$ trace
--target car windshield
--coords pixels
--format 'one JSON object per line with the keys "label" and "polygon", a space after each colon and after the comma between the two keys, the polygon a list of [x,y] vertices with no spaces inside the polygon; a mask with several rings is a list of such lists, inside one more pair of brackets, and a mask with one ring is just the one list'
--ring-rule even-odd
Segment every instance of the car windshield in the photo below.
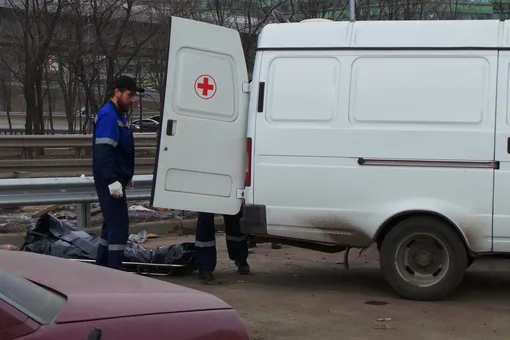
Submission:
{"label": "car windshield", "polygon": [[52,324],[66,302],[66,297],[51,290],[38,285],[24,278],[10,274],[0,267],[0,299],[26,315],[35,321],[41,324]]}

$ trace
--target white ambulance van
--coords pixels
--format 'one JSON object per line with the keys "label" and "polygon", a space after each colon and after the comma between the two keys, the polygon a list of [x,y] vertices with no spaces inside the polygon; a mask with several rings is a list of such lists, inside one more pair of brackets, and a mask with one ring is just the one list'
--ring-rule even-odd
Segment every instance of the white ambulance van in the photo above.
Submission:
{"label": "white ambulance van", "polygon": [[390,285],[402,297],[418,300],[444,299],[458,286],[473,259],[482,255],[510,254],[510,23],[497,21],[427,21],[333,22],[314,21],[266,25],[259,37],[253,79],[249,82],[240,36],[236,30],[174,17],[172,21],[165,94],[152,201],[152,206],[232,215],[243,209],[242,232],[293,245],[332,252],[378,245],[383,276]]}

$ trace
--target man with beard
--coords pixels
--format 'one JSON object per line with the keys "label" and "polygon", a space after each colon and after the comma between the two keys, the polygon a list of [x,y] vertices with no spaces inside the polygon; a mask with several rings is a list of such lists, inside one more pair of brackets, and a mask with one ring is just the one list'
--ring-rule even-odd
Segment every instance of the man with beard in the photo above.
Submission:
{"label": "man with beard", "polygon": [[97,112],[94,126],[93,143],[93,176],[103,218],[100,242],[95,264],[120,270],[129,232],[129,222],[127,202],[125,194],[125,187],[132,184],[132,178],[134,174],[134,142],[132,133],[125,115],[134,103],[136,92],[140,90],[133,79],[127,76],[121,76],[115,80],[113,97]]}

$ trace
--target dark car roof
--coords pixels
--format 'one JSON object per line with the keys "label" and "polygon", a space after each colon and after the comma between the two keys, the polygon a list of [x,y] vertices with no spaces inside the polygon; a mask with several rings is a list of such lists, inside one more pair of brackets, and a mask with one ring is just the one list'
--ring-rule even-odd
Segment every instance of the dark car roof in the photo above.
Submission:
{"label": "dark car roof", "polygon": [[12,274],[20,276],[41,285],[59,292],[67,297],[67,303],[57,319],[58,323],[124,316],[204,310],[223,309],[232,309],[229,305],[212,295],[170,283],[132,273],[109,269],[91,264],[27,252],[0,250],[0,268]]}

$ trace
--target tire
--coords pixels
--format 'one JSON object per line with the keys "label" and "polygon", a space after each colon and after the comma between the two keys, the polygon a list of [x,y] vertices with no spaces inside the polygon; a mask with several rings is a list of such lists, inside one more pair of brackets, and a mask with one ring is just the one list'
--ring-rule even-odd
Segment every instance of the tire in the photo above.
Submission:
{"label": "tire", "polygon": [[431,301],[444,299],[454,291],[463,279],[468,266],[468,256],[466,248],[463,242],[451,225],[431,216],[411,217],[397,224],[391,229],[382,242],[380,256],[380,263],[383,275],[388,284],[401,296],[407,299],[422,301]]}

